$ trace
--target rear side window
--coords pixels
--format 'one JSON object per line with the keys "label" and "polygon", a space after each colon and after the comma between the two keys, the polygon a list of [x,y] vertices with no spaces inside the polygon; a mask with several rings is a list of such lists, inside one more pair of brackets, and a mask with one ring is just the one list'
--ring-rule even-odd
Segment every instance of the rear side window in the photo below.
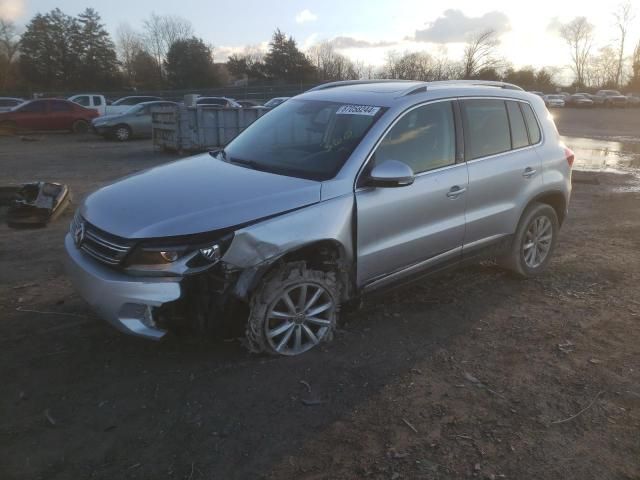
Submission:
{"label": "rear side window", "polygon": [[227,101],[223,99],[203,99],[197,101],[197,104],[202,105],[214,105],[225,106],[227,105]]}
{"label": "rear side window", "polygon": [[82,97],[78,97],[73,101],[76,103],[82,106],[84,106],[86,107],[90,105],[90,98],[87,96],[80,96]]}
{"label": "rear side window", "polygon": [[44,113],[46,110],[46,103],[43,101],[35,101],[37,102],[33,102],[29,103],[18,109],[18,111],[22,112],[35,113]]}
{"label": "rear side window", "polygon": [[417,108],[405,114],[389,131],[375,152],[374,165],[380,164],[386,160],[397,160],[408,164],[416,174],[455,163],[455,132],[452,106],[451,102],[438,102]]}
{"label": "rear side window", "polygon": [[51,111],[54,112],[68,112],[73,110],[73,108],[71,104],[63,101],[58,101],[54,100],[50,102]]}
{"label": "rear side window", "polygon": [[534,113],[530,105],[526,103],[521,103],[521,107],[529,134],[530,144],[536,144],[540,142],[541,138],[541,134],[539,126]]}
{"label": "rear side window", "polygon": [[97,96],[93,96],[93,102],[94,106],[98,106],[102,105],[102,101],[101,97]]}
{"label": "rear side window", "polygon": [[510,127],[504,100],[482,99],[476,100],[466,100],[462,102],[462,110],[465,146],[465,160],[471,160],[504,152],[511,149]]}
{"label": "rear side window", "polygon": [[524,147],[529,145],[527,130],[522,113],[518,104],[520,102],[508,101],[506,103],[508,112],[511,132],[512,148],[515,149]]}

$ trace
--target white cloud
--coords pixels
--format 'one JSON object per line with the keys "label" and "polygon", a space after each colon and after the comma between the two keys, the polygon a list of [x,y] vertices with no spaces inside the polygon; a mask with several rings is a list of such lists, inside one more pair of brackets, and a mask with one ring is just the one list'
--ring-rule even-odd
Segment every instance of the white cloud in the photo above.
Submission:
{"label": "white cloud", "polygon": [[301,24],[315,21],[318,17],[308,9],[305,9],[298,13],[295,18],[296,22],[296,23]]}
{"label": "white cloud", "polygon": [[24,12],[25,8],[25,0],[0,0],[0,19],[9,20],[15,20],[21,16]]}

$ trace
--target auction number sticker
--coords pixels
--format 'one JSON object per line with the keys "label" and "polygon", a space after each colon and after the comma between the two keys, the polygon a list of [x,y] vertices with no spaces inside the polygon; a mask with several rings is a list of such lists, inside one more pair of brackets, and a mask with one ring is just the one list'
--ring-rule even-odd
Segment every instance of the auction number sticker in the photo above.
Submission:
{"label": "auction number sticker", "polygon": [[342,105],[336,112],[337,115],[354,115],[375,116],[380,109],[380,107],[363,105]]}

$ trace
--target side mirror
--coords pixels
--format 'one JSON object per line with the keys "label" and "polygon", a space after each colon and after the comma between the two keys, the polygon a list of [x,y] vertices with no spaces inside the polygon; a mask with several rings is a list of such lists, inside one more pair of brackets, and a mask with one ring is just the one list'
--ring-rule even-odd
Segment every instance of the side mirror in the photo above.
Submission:
{"label": "side mirror", "polygon": [[415,177],[414,173],[410,167],[405,163],[395,160],[387,160],[374,167],[369,176],[367,184],[372,186],[389,188],[407,186],[413,184]]}

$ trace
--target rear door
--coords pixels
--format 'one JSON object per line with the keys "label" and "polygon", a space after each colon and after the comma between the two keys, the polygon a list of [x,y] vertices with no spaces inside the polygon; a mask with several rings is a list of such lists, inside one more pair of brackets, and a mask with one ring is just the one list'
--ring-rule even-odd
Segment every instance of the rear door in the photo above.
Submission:
{"label": "rear door", "polygon": [[469,174],[469,188],[467,202],[464,254],[472,254],[476,250],[504,239],[515,232],[523,206],[542,186],[542,164],[533,146],[541,141],[540,131],[536,121],[537,133],[528,131],[523,111],[532,112],[529,103],[495,98],[491,99],[465,99],[460,102],[461,106],[465,144],[465,157],[467,161]]}
{"label": "rear door", "polygon": [[[383,284],[421,270],[442,260],[454,260],[460,257],[464,235],[466,192],[468,180],[467,167],[464,162],[456,163],[456,135],[453,101],[441,101],[418,106],[402,114],[393,126],[389,129],[376,149],[364,171],[356,191],[357,215],[357,280],[359,286]],[[374,166],[388,160],[398,160],[410,166],[417,177],[412,185],[394,188],[366,187],[366,176]]]}
{"label": "rear door", "polygon": [[47,128],[53,130],[70,130],[74,121],[74,108],[72,104],[68,102],[60,100],[51,100],[49,103],[49,111],[47,115]]}

